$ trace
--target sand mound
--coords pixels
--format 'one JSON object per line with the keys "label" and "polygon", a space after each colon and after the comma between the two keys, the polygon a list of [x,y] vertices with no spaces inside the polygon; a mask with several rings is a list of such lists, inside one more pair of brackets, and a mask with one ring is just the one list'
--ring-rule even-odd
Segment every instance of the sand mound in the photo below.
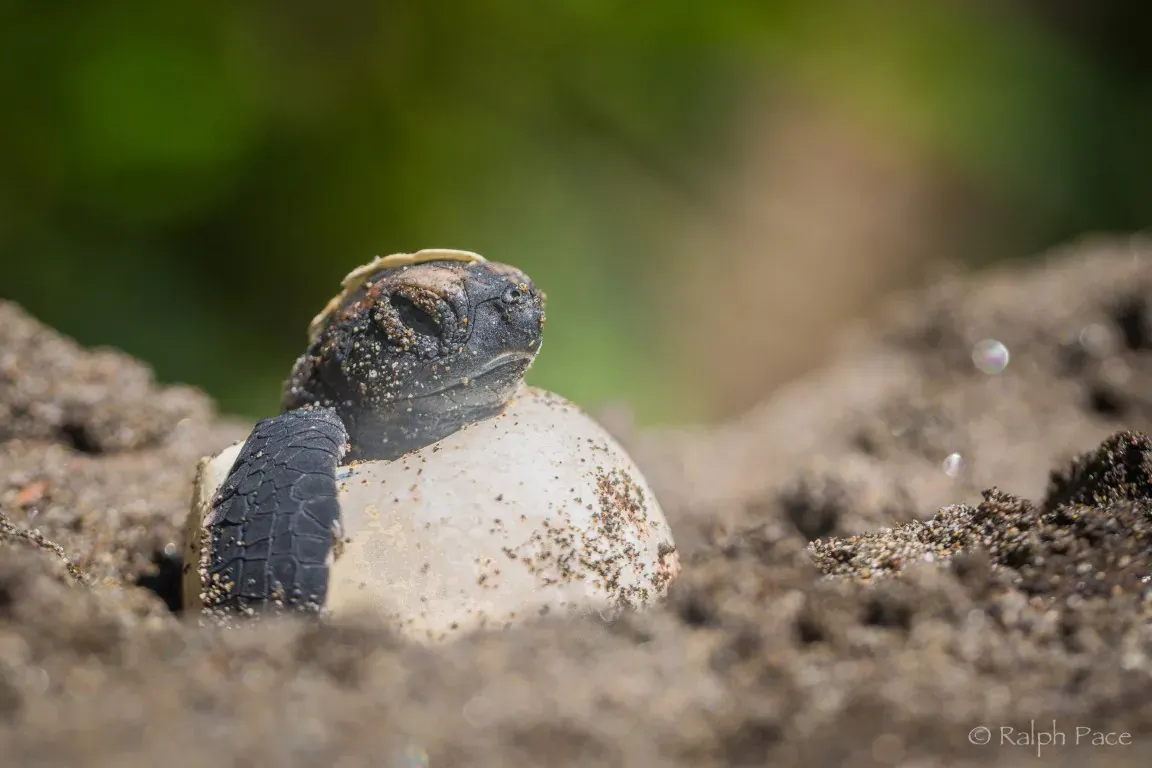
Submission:
{"label": "sand mound", "polygon": [[[547,619],[507,633],[480,634],[436,650],[411,646],[366,623],[277,622],[235,631],[195,628],[168,610],[177,602],[179,537],[196,458],[243,436],[246,425],[216,419],[209,401],[192,391],[155,385],[145,367],[115,352],[82,350],[9,304],[0,304],[0,754],[4,765],[649,766],[1032,764],[1038,748],[1019,741],[1030,729],[1063,734],[1064,743],[1040,747],[1046,763],[1147,765],[1152,758],[1152,438],[1152,349],[1152,244],[1096,241],[1055,255],[1049,263],[953,281],[894,304],[891,315],[847,339],[842,356],[733,423],[711,428],[623,436],[657,488],[687,559],[666,609],[612,621]],[[1130,733],[1130,744],[1092,745],[1093,732]]]}

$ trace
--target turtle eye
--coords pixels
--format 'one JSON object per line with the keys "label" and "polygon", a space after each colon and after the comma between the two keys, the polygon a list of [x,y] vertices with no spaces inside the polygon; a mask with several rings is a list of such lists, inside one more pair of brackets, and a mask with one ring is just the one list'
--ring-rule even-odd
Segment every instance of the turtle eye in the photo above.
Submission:
{"label": "turtle eye", "polygon": [[519,284],[507,290],[504,294],[502,298],[507,305],[513,306],[518,304],[527,299],[529,294],[527,286],[523,284]]}
{"label": "turtle eye", "polygon": [[392,303],[401,322],[417,334],[438,339],[441,333],[441,325],[439,320],[432,314],[418,305],[411,299],[405,296],[392,296]]}

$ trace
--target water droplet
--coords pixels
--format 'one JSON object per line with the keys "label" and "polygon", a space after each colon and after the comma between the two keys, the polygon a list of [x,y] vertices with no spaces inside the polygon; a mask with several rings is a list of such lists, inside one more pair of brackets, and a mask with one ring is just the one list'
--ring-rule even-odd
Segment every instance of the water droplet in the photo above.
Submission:
{"label": "water droplet", "polygon": [[1097,357],[1105,357],[1112,353],[1115,347],[1113,334],[1109,328],[1099,323],[1093,323],[1081,328],[1078,339],[1081,347],[1090,354]]}
{"label": "water droplet", "polygon": [[408,744],[404,750],[395,762],[396,768],[428,768],[430,764],[427,751],[420,744]]}
{"label": "water droplet", "polygon": [[613,623],[619,619],[622,614],[622,610],[614,606],[610,606],[597,612],[602,620],[607,623]]}
{"label": "water droplet", "polygon": [[26,670],[26,679],[28,687],[37,693],[42,694],[47,692],[51,683],[50,675],[44,668],[38,667],[31,667]]}
{"label": "water droplet", "polygon": [[1000,373],[1007,367],[1010,357],[1007,347],[1000,342],[992,339],[985,339],[974,345],[972,353],[972,359],[976,368],[984,373],[991,375]]}
{"label": "water droplet", "polygon": [[174,557],[178,552],[178,545],[174,542],[167,542],[163,549],[164,555],[168,557]]}
{"label": "water droplet", "polygon": [[492,712],[492,702],[482,695],[478,694],[466,702],[462,710],[462,714],[467,722],[474,727],[479,728],[484,728],[490,725],[494,719]]}
{"label": "water droplet", "polygon": [[952,453],[945,458],[942,465],[944,472],[950,477],[954,478],[958,477],[963,470],[965,465],[963,457],[958,453]]}

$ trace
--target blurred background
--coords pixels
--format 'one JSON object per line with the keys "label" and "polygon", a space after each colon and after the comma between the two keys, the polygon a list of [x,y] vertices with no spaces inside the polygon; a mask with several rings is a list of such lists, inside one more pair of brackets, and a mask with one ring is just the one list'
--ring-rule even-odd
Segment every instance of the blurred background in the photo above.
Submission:
{"label": "blurred background", "polygon": [[440,246],[467,249],[525,268],[549,295],[548,342],[529,379],[592,408],[626,402],[645,424],[711,420],[733,415],[826,356],[836,329],[872,310],[883,296],[947,270],[1024,257],[1086,231],[1140,229],[1152,208],[1152,11],[1148,3],[1063,0],[872,0],[866,3],[747,0],[645,4],[597,0],[320,3],[272,0],[90,0],[82,4],[0,0],[0,293],[86,344],[114,345],[151,362],[162,380],[199,384],[226,410],[253,417],[276,412],[281,381],[304,344],[306,324],[350,269],[378,254]]}

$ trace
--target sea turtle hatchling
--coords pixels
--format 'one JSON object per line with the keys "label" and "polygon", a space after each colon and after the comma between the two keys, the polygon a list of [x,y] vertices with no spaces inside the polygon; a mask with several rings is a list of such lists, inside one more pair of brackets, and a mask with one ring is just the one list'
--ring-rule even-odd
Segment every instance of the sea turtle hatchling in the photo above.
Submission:
{"label": "sea turtle hatchling", "polygon": [[681,568],[671,532],[655,496],[625,451],[597,423],[560,396],[524,385],[523,377],[543,343],[544,297],[523,272],[465,251],[428,250],[379,258],[347,275],[342,290],[310,324],[308,350],[297,360],[283,390],[283,414],[258,422],[246,440],[200,461],[187,528],[183,591],[188,612],[223,617],[275,608],[335,614],[371,612],[418,641],[440,641],[458,630],[505,627],[525,618],[554,611],[610,611],[659,601]]}

